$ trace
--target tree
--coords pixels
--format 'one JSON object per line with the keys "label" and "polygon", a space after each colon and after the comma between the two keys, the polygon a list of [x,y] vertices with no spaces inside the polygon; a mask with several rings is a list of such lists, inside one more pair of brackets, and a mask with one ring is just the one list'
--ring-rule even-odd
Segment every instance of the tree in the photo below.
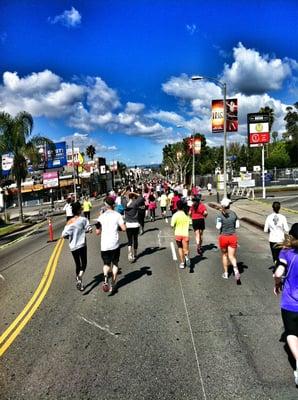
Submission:
{"label": "tree", "polygon": [[272,135],[273,143],[276,143],[278,136],[278,132],[277,131],[273,131],[271,137]]}
{"label": "tree", "polygon": [[264,114],[270,115],[269,116],[269,132],[271,132],[271,129],[274,122],[275,117],[274,113],[274,109],[270,108],[269,106],[265,106],[265,107],[260,108],[259,113]]}
{"label": "tree", "polygon": [[86,153],[88,157],[92,160],[93,160],[95,153],[96,155],[96,150],[94,146],[93,145],[89,145],[86,149]]}
{"label": "tree", "polygon": [[273,167],[280,168],[285,168],[289,166],[290,162],[290,158],[287,152],[286,145],[286,143],[281,141],[276,143],[276,144],[271,152],[270,157],[269,156],[267,160],[266,158],[266,167],[270,169],[275,168]]}
{"label": "tree", "polygon": [[39,148],[37,146],[48,144],[52,150],[54,146],[52,141],[45,137],[39,136],[31,136],[33,127],[33,117],[28,113],[24,111],[13,117],[8,113],[4,112],[0,112],[0,154],[12,153],[13,157],[12,175],[16,181],[18,192],[18,201],[20,209],[20,221],[24,222],[22,202],[21,184],[27,175],[27,158],[33,163],[37,163],[40,158]]}

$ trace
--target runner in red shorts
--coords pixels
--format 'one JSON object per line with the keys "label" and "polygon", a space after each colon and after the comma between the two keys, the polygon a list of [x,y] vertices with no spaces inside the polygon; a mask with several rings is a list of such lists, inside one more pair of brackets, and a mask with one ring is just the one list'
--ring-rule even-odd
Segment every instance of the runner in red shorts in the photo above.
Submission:
{"label": "runner in red shorts", "polygon": [[223,273],[222,276],[224,279],[228,279],[228,270],[229,260],[233,267],[235,277],[237,284],[241,284],[239,271],[237,265],[236,252],[238,243],[238,239],[235,233],[236,228],[239,228],[239,219],[234,211],[230,210],[230,206],[231,200],[224,198],[221,202],[221,206],[222,206],[220,215],[218,215],[216,224],[216,228],[220,230],[219,241],[219,246],[221,250],[222,254]]}

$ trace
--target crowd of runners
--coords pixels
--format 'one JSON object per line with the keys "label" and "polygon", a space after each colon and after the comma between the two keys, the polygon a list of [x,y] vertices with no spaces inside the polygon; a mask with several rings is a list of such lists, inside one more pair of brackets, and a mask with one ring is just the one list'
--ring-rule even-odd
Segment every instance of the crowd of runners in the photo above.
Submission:
{"label": "crowd of runners", "polygon": [[[165,180],[156,179],[150,182],[134,183],[124,188],[120,188],[116,191],[112,190],[106,197],[95,224],[90,224],[90,211],[92,205],[88,197],[84,197],[83,205],[68,198],[65,208],[67,222],[61,237],[69,239],[69,246],[76,266],[76,285],[78,290],[84,291],[83,277],[87,264],[87,256],[86,233],[92,232],[92,225],[94,225],[96,234],[101,236],[101,256],[103,263],[103,271],[104,279],[102,287],[103,291],[113,294],[117,291],[117,277],[119,270],[120,249],[119,230],[127,233],[127,256],[129,262],[134,263],[138,256],[138,244],[139,236],[144,234],[146,221],[154,222],[156,218],[156,209],[159,208],[161,218],[172,226],[179,256],[179,268],[183,269],[191,266],[191,261],[189,255],[189,236],[192,228],[196,245],[196,252],[201,257],[203,253],[203,241],[205,226],[205,220],[209,215],[206,207],[201,200],[201,188],[197,187],[171,183]],[[282,293],[281,310],[288,345],[296,361],[296,369],[294,373],[295,382],[298,386],[298,223],[289,228],[285,217],[280,212],[280,202],[274,202],[272,206],[273,212],[266,218],[264,231],[269,233],[269,242],[273,260],[274,294]],[[228,268],[232,264],[234,278],[237,285],[241,285],[241,278],[237,263],[236,253],[238,245],[236,230],[240,227],[239,220],[236,213],[230,209],[231,200],[227,198],[222,198],[216,219],[216,227],[219,233],[218,240],[218,245],[221,252],[222,274],[223,279],[229,279]],[[208,194],[212,195],[212,184],[207,185]]]}

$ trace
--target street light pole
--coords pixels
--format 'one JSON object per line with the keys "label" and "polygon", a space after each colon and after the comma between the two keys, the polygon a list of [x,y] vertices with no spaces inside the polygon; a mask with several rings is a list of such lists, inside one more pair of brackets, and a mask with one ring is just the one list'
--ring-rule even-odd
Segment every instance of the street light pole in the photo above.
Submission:
{"label": "street light pole", "polygon": [[226,87],[226,83],[212,77],[198,76],[192,76],[192,80],[194,81],[206,79],[216,82],[221,88],[223,91],[223,98],[224,122],[223,120],[224,128],[224,133],[223,164],[224,184],[224,193],[223,197],[226,198],[227,196],[227,177],[226,156],[227,150],[226,152],[227,144],[227,140],[226,123],[227,119],[226,104],[226,94],[227,90]]}
{"label": "street light pole", "polygon": [[195,145],[194,141],[195,139],[193,134],[192,136],[192,183],[194,188],[195,186]]}
{"label": "street light pole", "polygon": [[226,146],[227,142],[226,121],[227,119],[226,116],[226,83],[222,83],[223,95],[224,118],[224,136],[223,163],[224,183],[224,196],[222,197],[226,198],[227,196],[227,164],[226,162],[227,156],[226,152],[227,153],[226,149],[227,145]]}

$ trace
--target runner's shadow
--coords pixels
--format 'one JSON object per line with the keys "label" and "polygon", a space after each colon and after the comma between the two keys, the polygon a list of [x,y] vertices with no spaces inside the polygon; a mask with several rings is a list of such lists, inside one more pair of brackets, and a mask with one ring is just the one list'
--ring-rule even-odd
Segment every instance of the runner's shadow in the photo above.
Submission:
{"label": "runner's shadow", "polygon": [[212,244],[204,245],[202,247],[203,251],[214,250],[214,249],[218,249],[218,248],[215,244],[211,243]]}
{"label": "runner's shadow", "polygon": [[140,253],[138,254],[137,259],[139,259],[141,257],[152,254],[158,251],[161,251],[166,249],[165,247],[161,247],[155,246],[157,247],[148,247]]}
{"label": "runner's shadow", "polygon": [[160,229],[157,228],[152,228],[144,230],[144,233],[143,234],[153,231],[156,231]]}
{"label": "runner's shadow", "polygon": [[138,270],[132,271],[125,275],[124,276],[121,280],[119,280],[116,286],[116,289],[108,296],[112,296],[117,293],[120,288],[134,281],[139,279],[143,276],[145,275],[150,276],[152,275],[152,270],[151,272],[150,267],[144,266],[146,267],[142,267]]}
{"label": "runner's shadow", "polygon": [[201,261],[207,259],[207,257],[202,256],[198,255],[194,256],[196,257],[190,258],[191,264],[189,269],[189,273],[194,273],[195,267],[196,269],[196,264],[197,264]]}
{"label": "runner's shadow", "polygon": [[283,332],[280,337],[279,342],[281,342],[285,343],[284,346],[284,350],[288,357],[289,364],[290,364],[293,370],[296,370],[296,361],[287,343],[286,334],[286,332]]}
{"label": "runner's shadow", "polygon": [[[85,296],[87,295],[102,282],[104,281],[104,277],[103,273],[101,273],[93,277],[93,280],[86,285],[85,288],[83,295]],[[87,289],[89,290],[86,290]]]}
{"label": "runner's shadow", "polygon": [[[245,269],[249,269],[247,268],[249,267],[242,262],[238,262],[237,264],[240,274],[243,274]],[[228,267],[228,274],[229,276],[234,274],[233,267],[231,264]]]}

